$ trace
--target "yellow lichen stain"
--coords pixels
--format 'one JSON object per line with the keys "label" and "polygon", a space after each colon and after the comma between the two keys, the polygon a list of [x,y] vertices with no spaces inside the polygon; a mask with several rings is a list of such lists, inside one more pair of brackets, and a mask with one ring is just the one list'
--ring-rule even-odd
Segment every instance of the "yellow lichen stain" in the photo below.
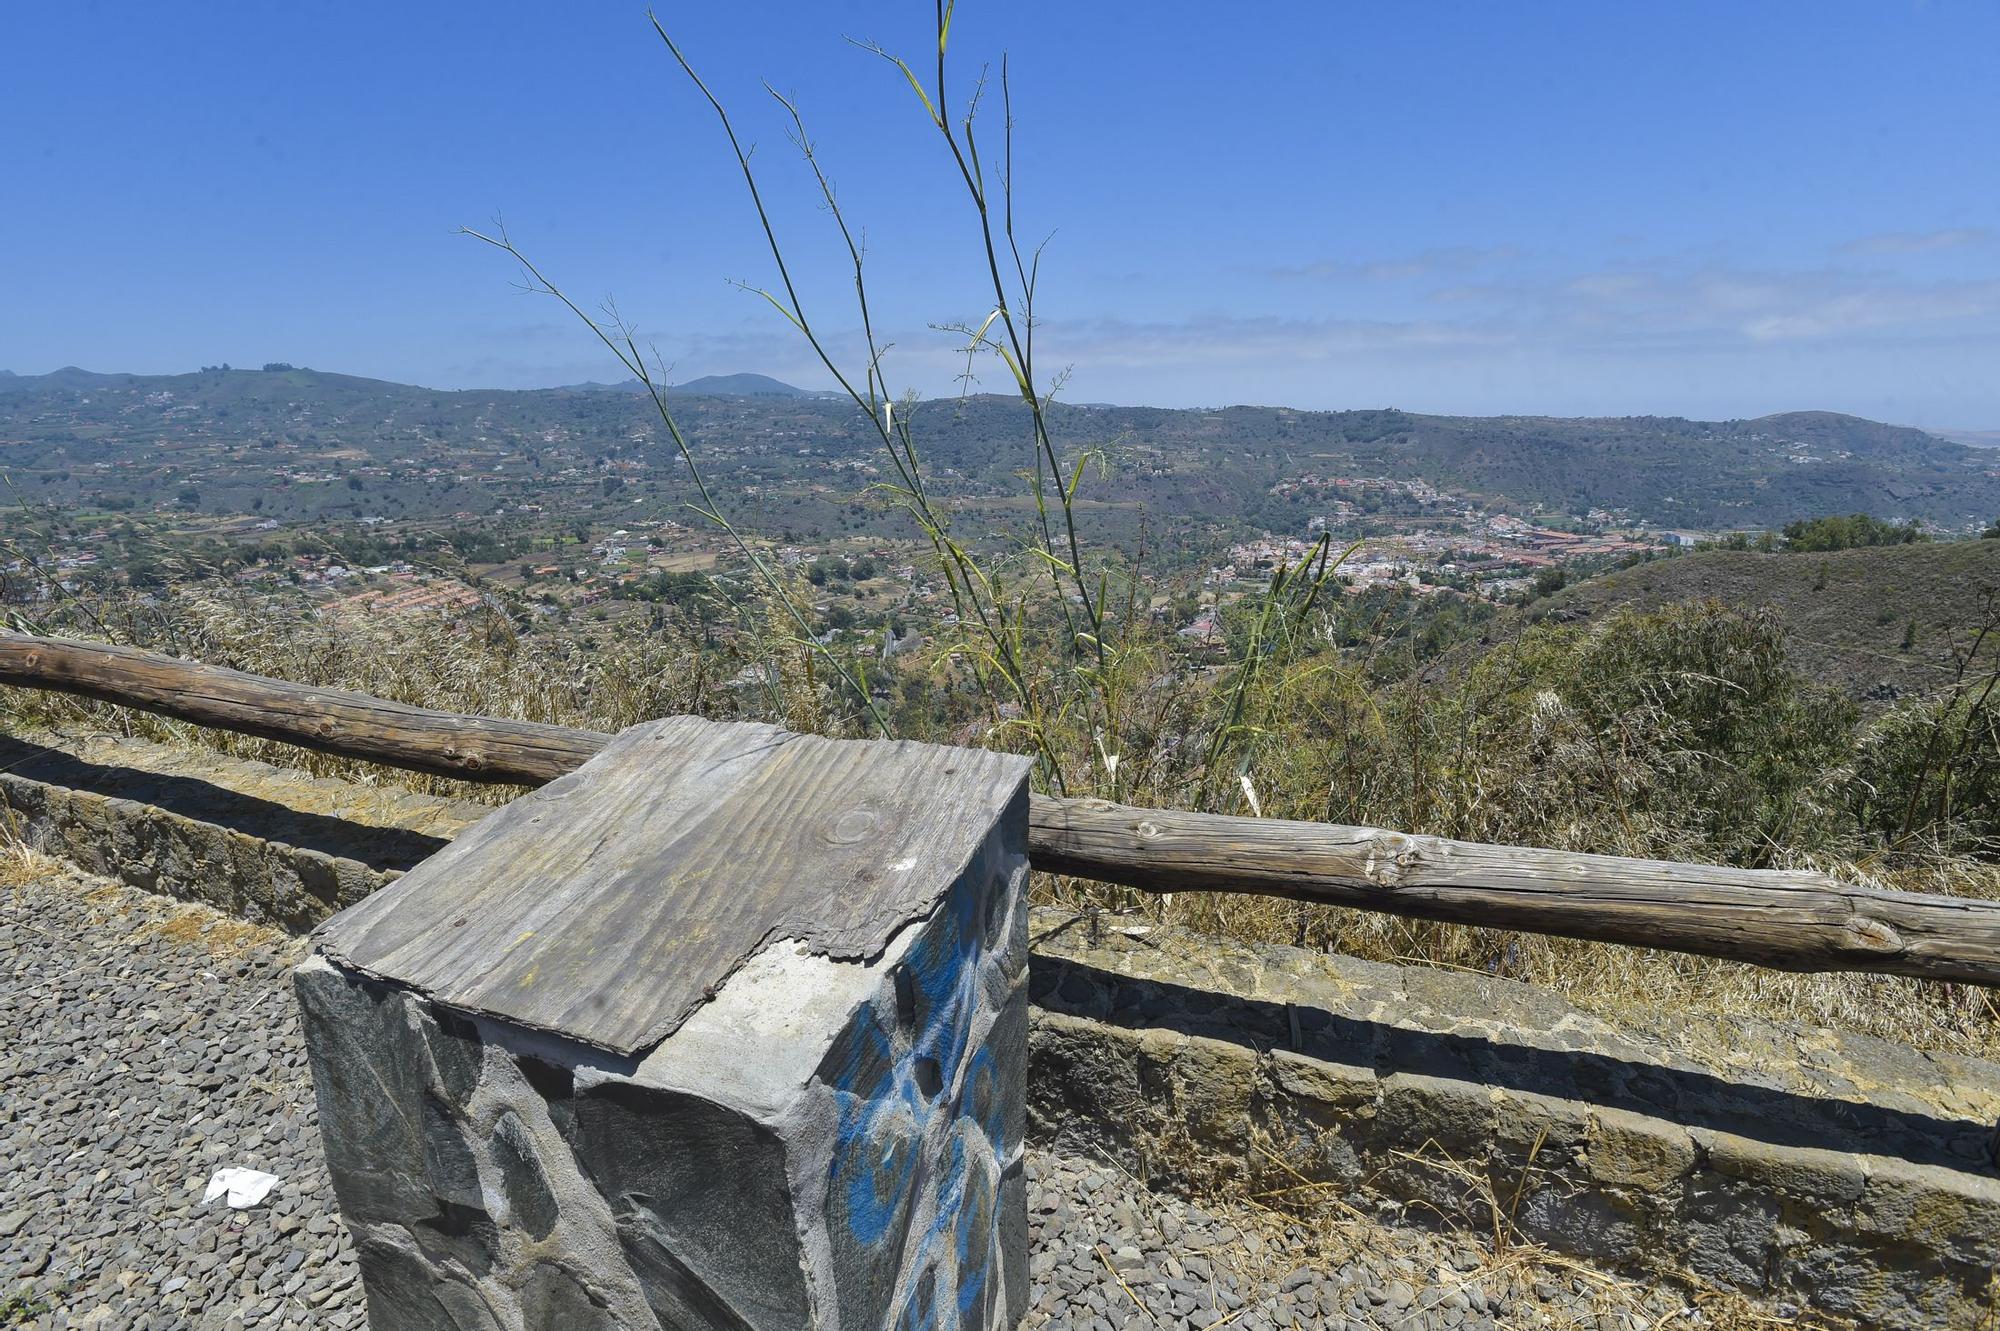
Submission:
{"label": "yellow lichen stain", "polygon": [[216,957],[236,956],[251,950],[287,945],[292,941],[277,930],[221,914],[199,906],[187,905],[173,910],[165,916],[143,924],[135,934],[135,938],[155,937],[180,946],[199,947]]}
{"label": "yellow lichen stain", "polygon": [[505,953],[510,953],[537,935],[537,930],[528,930],[522,932],[506,946]]}

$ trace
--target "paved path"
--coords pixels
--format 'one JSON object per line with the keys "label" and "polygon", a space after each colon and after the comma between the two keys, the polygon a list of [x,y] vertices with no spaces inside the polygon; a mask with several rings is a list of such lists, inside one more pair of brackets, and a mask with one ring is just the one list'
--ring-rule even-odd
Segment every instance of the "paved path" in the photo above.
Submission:
{"label": "paved path", "polygon": [[[365,1322],[353,1252],[335,1214],[316,1131],[309,1074],[284,975],[301,944],[213,913],[22,859],[0,851],[0,1326],[131,1328],[354,1328]],[[1151,1193],[1103,1165],[1030,1152],[1033,1308],[1025,1325],[1036,1328],[1397,1328],[1577,1327],[1592,1330],[1733,1325],[1740,1309],[1619,1282],[1536,1255],[1351,1219],[1307,1222],[1248,1205],[1211,1211]],[[248,1212],[201,1202],[201,1187],[218,1166],[261,1168],[282,1180],[265,1204]]]}

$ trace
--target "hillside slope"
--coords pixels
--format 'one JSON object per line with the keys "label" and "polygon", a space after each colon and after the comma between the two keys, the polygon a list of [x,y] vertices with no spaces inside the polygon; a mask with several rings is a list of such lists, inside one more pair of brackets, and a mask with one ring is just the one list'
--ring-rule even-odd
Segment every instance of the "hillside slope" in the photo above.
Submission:
{"label": "hillside slope", "polygon": [[1954,663],[1985,618],[1989,601],[2000,611],[2000,540],[1973,540],[1802,554],[1707,551],[1618,570],[1565,589],[1527,609],[1520,622],[1583,622],[1625,607],[1644,609],[1710,597],[1734,606],[1768,606],[1782,618],[1792,638],[1795,659],[1804,671],[1864,702],[1883,703],[1904,695],[1931,691],[1947,683]]}
{"label": "hillside slope", "polygon": [[[1777,527],[1798,518],[1858,511],[1975,531],[2000,512],[2000,456],[1909,429],[1831,413],[1801,412],[1744,421],[1703,422],[1674,418],[1445,417],[1390,410],[1315,411],[1246,406],[1211,409],[1057,406],[1050,414],[1059,445],[1069,456],[1101,455],[1108,470],[1090,477],[1085,494],[1128,513],[1194,515],[1252,530],[1299,532],[1318,511],[1307,491],[1328,476],[1422,480],[1465,499],[1530,515],[1615,510],[1638,524],[1702,530]],[[681,464],[644,397],[616,384],[533,390],[436,390],[303,369],[211,371],[174,376],[97,374],[68,367],[48,375],[0,378],[0,457],[18,484],[60,503],[98,492],[155,502],[194,485],[209,508],[271,495],[277,517],[315,516],[350,497],[338,486],[315,498],[298,485],[278,504],[285,477],[319,477],[356,464],[446,470],[475,458],[485,476],[529,473],[543,448],[561,446],[586,467],[620,456],[677,477]],[[813,484],[852,493],[856,463],[879,457],[879,440],[852,405],[749,374],[693,381],[676,389],[678,423],[713,466],[725,491],[741,495]],[[906,417],[946,493],[1018,498],[1021,470],[1036,465],[1026,408],[1004,395],[923,401]],[[406,488],[407,511],[492,511],[501,495]]]}

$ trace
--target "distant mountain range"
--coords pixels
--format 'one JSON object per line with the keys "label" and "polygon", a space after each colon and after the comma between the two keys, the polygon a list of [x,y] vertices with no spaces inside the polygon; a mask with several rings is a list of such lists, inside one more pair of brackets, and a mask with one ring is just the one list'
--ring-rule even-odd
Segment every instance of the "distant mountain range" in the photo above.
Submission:
{"label": "distant mountain range", "polygon": [[[726,397],[845,398],[843,393],[802,389],[769,376],[755,373],[735,373],[724,375],[708,375],[670,386],[671,391],[685,395]],[[171,379],[183,376],[148,376],[88,371],[69,365],[44,375],[24,375],[10,369],[0,369],[0,380],[35,381],[48,386],[80,386],[99,381],[117,382],[144,379]],[[588,381],[545,391],[644,393],[644,385],[635,378],[616,383]],[[262,371],[258,373],[319,373],[286,365],[280,370]],[[395,388],[415,388],[386,381],[376,381]]]}
{"label": "distant mountain range", "polygon": [[[1294,533],[1347,497],[1341,477],[1423,481],[1461,502],[1546,517],[1603,513],[1670,530],[1762,529],[1805,517],[1857,511],[1976,530],[2000,515],[2000,454],[1912,429],[1829,412],[1798,412],[1716,423],[1672,418],[1441,417],[1392,410],[1310,411],[1278,407],[1195,409],[1058,405],[1051,414],[1056,437],[1071,457],[1091,450],[1108,464],[1084,486],[1105,524],[1200,525]],[[69,367],[44,375],[0,374],[0,466],[51,500],[124,488],[141,499],[199,481],[204,503],[249,502],[282,471],[330,474],[283,458],[287,451],[327,456],[334,464],[516,476],[555,440],[573,468],[656,459],[662,485],[679,466],[631,384],[527,390],[438,390],[287,366],[163,376],[102,374]],[[675,387],[680,423],[708,454],[726,461],[734,494],[784,497],[803,529],[835,523],[879,456],[879,438],[849,402],[757,374],[703,377]],[[1035,466],[1024,406],[1011,396],[979,395],[922,402],[910,417],[926,458],[947,491],[1002,513],[1021,496],[1020,471]],[[489,481],[450,493],[399,480],[408,513],[439,505],[478,512],[499,503],[505,487]],[[345,485],[337,495],[303,487],[287,493],[285,514],[350,502]]]}
{"label": "distant mountain range", "polygon": [[[843,394],[802,389],[765,375],[753,373],[703,376],[683,383],[671,385],[670,391],[684,395],[726,397],[824,398],[845,397]],[[645,387],[638,379],[629,379],[617,384],[590,382],[567,386],[570,391],[596,391],[644,393]]]}

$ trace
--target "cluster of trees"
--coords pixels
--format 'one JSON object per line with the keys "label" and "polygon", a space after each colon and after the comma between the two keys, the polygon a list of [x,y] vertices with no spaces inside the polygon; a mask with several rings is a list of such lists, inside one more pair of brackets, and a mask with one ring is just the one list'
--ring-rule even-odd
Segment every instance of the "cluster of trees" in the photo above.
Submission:
{"label": "cluster of trees", "polygon": [[834,558],[824,558],[808,566],[806,577],[813,586],[826,586],[829,582],[848,581],[864,581],[875,576],[878,569],[872,557],[864,555],[850,560]]}
{"label": "cluster of trees", "polygon": [[1856,548],[1904,545],[1925,542],[1932,538],[1917,521],[1891,522],[1864,512],[1791,521],[1779,532],[1732,532],[1712,542],[1705,542],[1698,548],[1769,553],[1823,553]]}
{"label": "cluster of trees", "polygon": [[663,603],[695,609],[702,600],[714,601],[719,594],[711,577],[705,573],[660,571],[620,589],[617,594],[624,599],[653,603]]}
{"label": "cluster of trees", "polygon": [[1782,530],[1786,548],[1799,553],[1827,552],[1853,548],[1910,544],[1930,540],[1928,536],[1915,521],[1892,523],[1861,512],[1843,516],[1834,516],[1791,522]]}

